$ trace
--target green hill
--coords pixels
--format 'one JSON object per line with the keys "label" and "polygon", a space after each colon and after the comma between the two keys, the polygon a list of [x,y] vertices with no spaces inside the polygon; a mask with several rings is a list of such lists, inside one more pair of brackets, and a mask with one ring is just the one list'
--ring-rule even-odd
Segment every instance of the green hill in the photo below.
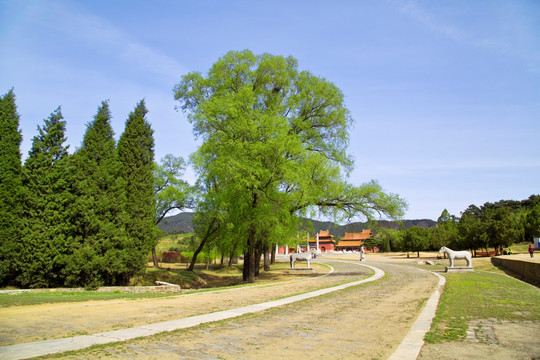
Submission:
{"label": "green hill", "polygon": [[173,216],[165,217],[158,226],[165,234],[172,234],[191,233],[194,231],[192,222],[194,213],[188,212],[183,212]]}
{"label": "green hill", "polygon": [[[355,222],[344,225],[339,225],[332,222],[325,222],[314,220],[305,219],[303,228],[307,230],[312,234],[324,230],[330,230],[330,233],[336,237],[343,237],[345,232],[354,233],[359,232],[369,227],[367,222]],[[192,221],[194,213],[184,212],[173,216],[167,217],[159,224],[159,228],[166,234],[190,233],[194,231]],[[393,229],[399,229],[402,223],[405,229],[415,226],[423,228],[430,228],[436,225],[435,221],[428,219],[419,219],[417,220],[402,220],[401,223],[395,221],[381,220],[377,222],[379,227]]]}

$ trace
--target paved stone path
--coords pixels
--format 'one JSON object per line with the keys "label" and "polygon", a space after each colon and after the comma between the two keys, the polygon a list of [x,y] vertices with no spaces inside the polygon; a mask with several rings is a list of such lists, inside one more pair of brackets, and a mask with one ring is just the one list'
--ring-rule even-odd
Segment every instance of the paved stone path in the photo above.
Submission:
{"label": "paved stone path", "polygon": [[[411,327],[418,327],[414,321],[420,311],[420,306],[436,289],[437,279],[431,274],[404,266],[379,263],[374,265],[385,270],[390,276],[374,286],[364,287],[353,287],[344,291],[336,291],[364,283],[366,279],[349,282],[348,286],[340,285],[287,298],[218,311],[211,314],[185,317],[181,319],[138,326],[128,329],[101,332],[96,334],[0,347],[0,358],[20,358],[82,348],[92,345],[125,340],[193,326],[209,321],[216,321],[264,310],[261,314],[209,324],[210,329],[198,327],[184,331],[164,334],[100,349],[98,354],[89,349],[90,357],[107,357],[143,356],[147,358],[174,358],[178,359],[199,358],[260,358],[266,356],[277,358],[288,358],[305,349],[317,355],[343,358],[365,356],[361,349],[368,349],[373,357],[387,358],[395,350],[393,357],[414,359],[410,343],[404,342],[405,346],[398,346]],[[348,277],[358,277],[358,262],[331,262],[325,259],[339,270],[330,277],[326,277],[324,282],[341,281]],[[380,279],[384,273],[373,268],[375,275],[367,280]],[[391,333],[385,333],[388,323],[393,323]],[[415,292],[416,301],[410,302],[411,291]],[[366,346],[375,341],[381,342],[380,346]],[[326,341],[333,346],[317,346]],[[301,324],[303,330],[299,334],[297,324]],[[396,307],[388,315],[388,307]],[[280,310],[267,310],[278,306]],[[276,347],[276,340],[283,343]],[[275,350],[280,348],[279,357]],[[397,333],[395,323],[399,323]],[[279,289],[289,286],[284,284]],[[293,324],[287,323],[288,318]]]}

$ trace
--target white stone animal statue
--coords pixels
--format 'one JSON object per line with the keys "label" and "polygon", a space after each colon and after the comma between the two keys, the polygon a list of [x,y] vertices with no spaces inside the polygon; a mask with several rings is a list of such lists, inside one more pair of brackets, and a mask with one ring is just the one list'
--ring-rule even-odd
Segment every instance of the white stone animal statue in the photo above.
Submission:
{"label": "white stone animal statue", "polygon": [[314,254],[320,254],[320,250],[311,249],[309,251],[301,253],[294,253],[290,254],[290,268],[293,269],[295,268],[294,265],[296,261],[307,261],[307,268],[310,268],[310,259],[312,259]]}
{"label": "white stone animal statue", "polygon": [[465,259],[467,262],[467,267],[472,267],[472,264],[471,253],[467,251],[454,251],[444,246],[442,246],[438,253],[440,254],[444,252],[447,254],[450,262],[450,266],[448,267],[454,267],[454,259]]}

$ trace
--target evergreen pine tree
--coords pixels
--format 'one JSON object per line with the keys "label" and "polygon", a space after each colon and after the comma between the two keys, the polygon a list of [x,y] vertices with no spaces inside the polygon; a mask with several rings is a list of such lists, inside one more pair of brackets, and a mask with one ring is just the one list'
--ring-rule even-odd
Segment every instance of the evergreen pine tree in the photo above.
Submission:
{"label": "evergreen pine tree", "polygon": [[22,140],[22,136],[19,129],[19,116],[16,108],[14,92],[12,88],[9,92],[0,98],[0,284],[8,284],[14,280],[16,268],[14,266],[13,257],[16,252],[16,246],[19,240],[20,217],[22,208],[20,201],[20,196],[22,191],[21,172],[21,160],[20,145]]}
{"label": "evergreen pine tree", "polygon": [[128,249],[129,243],[125,229],[125,193],[124,182],[120,175],[121,165],[119,161],[113,131],[110,122],[111,118],[108,102],[103,101],[93,121],[88,124],[81,146],[72,157],[75,169],[74,180],[75,200],[72,207],[73,238],[72,253],[64,269],[67,286],[78,286],[93,287],[101,285],[126,285],[130,278]]}
{"label": "evergreen pine tree", "polygon": [[125,130],[118,143],[118,152],[121,164],[121,176],[125,182],[126,196],[125,210],[127,215],[126,222],[126,230],[130,240],[129,258],[131,259],[128,265],[133,275],[143,269],[148,255],[155,245],[157,239],[155,221],[154,223],[155,213],[153,190],[154,147],[153,130],[145,118],[147,110],[143,99],[137,105],[126,121]]}
{"label": "evergreen pine tree", "polygon": [[21,240],[21,249],[17,255],[20,271],[17,280],[23,287],[42,287],[63,286],[63,280],[60,276],[65,257],[69,250],[67,236],[69,232],[69,219],[67,207],[72,202],[71,185],[68,174],[68,145],[64,147],[66,124],[58,107],[45,122],[44,128],[38,126],[38,134],[33,139],[32,146],[23,168],[23,183],[25,192],[24,201],[24,213],[23,217],[26,225]]}

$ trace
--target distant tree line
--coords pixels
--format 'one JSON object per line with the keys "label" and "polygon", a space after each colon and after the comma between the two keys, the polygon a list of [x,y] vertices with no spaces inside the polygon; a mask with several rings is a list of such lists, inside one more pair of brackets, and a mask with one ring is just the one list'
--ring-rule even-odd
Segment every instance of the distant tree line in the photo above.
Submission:
{"label": "distant tree line", "polygon": [[506,248],[518,242],[532,241],[533,236],[540,237],[540,195],[532,195],[527,199],[520,201],[504,200],[494,203],[486,203],[481,206],[471,205],[457,217],[451,214],[445,209],[437,221],[437,226],[427,229],[416,227],[398,230],[380,229],[380,236],[375,240],[377,245],[386,251],[397,251],[416,252],[428,250],[438,250],[442,246],[446,246],[456,250],[482,250]]}
{"label": "distant tree line", "polygon": [[108,101],[102,102],[92,121],[88,123],[80,148],[69,154],[65,135],[66,125],[59,106],[37,129],[27,159],[21,163],[20,145],[22,140],[14,92],[11,90],[0,98],[0,286],[11,285],[26,287],[95,287],[101,285],[126,285],[132,276],[144,268],[148,255],[157,242],[157,233],[154,194],[154,146],[153,131],[146,117],[147,111],[144,100],[139,102],[125,123],[125,129],[117,143],[114,138]]}

